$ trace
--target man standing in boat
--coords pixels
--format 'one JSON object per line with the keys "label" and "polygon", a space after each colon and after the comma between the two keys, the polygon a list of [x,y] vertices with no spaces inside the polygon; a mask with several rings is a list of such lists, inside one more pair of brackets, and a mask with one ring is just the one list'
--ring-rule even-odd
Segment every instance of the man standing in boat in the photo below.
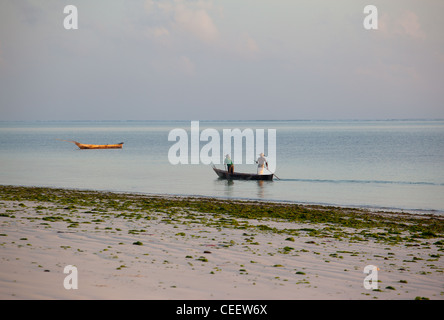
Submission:
{"label": "man standing in boat", "polygon": [[260,174],[264,174],[264,167],[265,165],[268,170],[268,163],[265,157],[264,153],[261,153],[259,158],[257,159],[256,163],[258,163],[257,173]]}
{"label": "man standing in boat", "polygon": [[227,169],[228,173],[233,173],[234,171],[234,166],[233,162],[230,157],[229,154],[227,154],[224,161],[224,164],[227,165]]}

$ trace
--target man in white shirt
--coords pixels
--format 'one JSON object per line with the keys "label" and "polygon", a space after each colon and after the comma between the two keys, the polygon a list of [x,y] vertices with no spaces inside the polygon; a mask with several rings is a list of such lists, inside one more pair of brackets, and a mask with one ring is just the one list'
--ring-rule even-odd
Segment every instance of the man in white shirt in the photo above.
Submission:
{"label": "man in white shirt", "polygon": [[257,173],[260,174],[264,174],[264,167],[265,165],[268,170],[268,163],[264,155],[264,153],[261,153],[259,158],[257,159],[256,163],[258,163]]}

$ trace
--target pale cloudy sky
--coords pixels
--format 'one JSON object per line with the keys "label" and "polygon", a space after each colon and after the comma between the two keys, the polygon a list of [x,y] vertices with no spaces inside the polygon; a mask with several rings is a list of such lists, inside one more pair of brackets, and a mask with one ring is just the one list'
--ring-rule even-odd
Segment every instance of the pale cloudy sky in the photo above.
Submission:
{"label": "pale cloudy sky", "polygon": [[[444,0],[299,0],[164,0],[0,0],[0,120],[72,120],[229,119],[343,119],[444,118]],[[378,7],[379,30],[365,30],[363,9],[368,3]],[[79,30],[65,30],[63,9],[70,3],[78,8]]]}

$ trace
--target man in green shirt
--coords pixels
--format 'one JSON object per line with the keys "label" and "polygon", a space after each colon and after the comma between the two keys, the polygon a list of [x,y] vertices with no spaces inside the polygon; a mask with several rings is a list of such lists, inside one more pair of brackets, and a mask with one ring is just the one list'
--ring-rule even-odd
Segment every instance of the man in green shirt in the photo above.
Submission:
{"label": "man in green shirt", "polygon": [[229,154],[227,154],[224,161],[224,164],[227,165],[227,170],[229,173],[233,173],[234,171],[234,166],[233,162],[230,157]]}

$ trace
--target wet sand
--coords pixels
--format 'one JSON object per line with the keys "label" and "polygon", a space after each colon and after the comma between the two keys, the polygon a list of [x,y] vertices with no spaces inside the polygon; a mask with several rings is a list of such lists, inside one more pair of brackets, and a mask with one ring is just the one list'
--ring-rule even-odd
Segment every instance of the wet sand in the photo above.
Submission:
{"label": "wet sand", "polygon": [[[27,188],[0,186],[0,299],[266,299],[421,299],[444,300],[444,222],[443,217],[413,215],[401,213],[370,212],[363,210],[341,208],[313,207],[215,199],[180,198],[41,188]],[[377,289],[366,289],[364,268],[371,264],[378,268]],[[64,268],[69,265],[77,267],[78,289],[66,289]]]}

